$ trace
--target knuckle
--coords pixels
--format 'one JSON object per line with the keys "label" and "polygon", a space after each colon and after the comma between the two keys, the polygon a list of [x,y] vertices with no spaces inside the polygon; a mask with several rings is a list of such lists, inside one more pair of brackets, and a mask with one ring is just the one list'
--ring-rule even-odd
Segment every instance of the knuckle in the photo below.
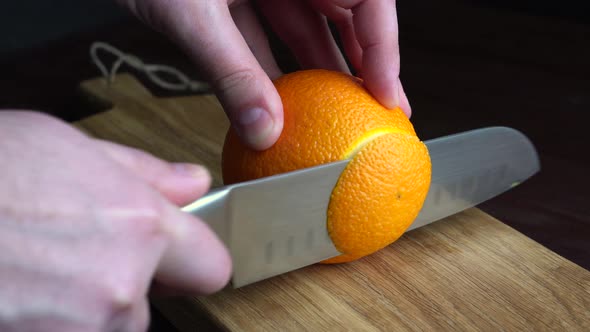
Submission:
{"label": "knuckle", "polygon": [[220,77],[214,81],[214,85],[221,91],[228,91],[238,88],[253,86],[256,81],[256,75],[254,71],[250,69],[243,69],[234,71],[224,76]]}
{"label": "knuckle", "polygon": [[122,278],[115,281],[114,280],[103,285],[102,290],[102,301],[108,316],[112,316],[131,311],[136,303],[143,295],[139,286],[140,282],[133,278],[128,278],[125,280]]}
{"label": "knuckle", "polygon": [[148,173],[148,171],[159,168],[162,168],[161,165],[155,157],[147,152],[132,148],[126,149],[131,159],[132,167],[141,173]]}

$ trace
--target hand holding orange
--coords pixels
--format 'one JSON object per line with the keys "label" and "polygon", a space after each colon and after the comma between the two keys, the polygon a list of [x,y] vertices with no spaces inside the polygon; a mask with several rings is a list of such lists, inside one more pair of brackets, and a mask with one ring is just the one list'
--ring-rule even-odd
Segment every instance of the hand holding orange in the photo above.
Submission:
{"label": "hand holding orange", "polygon": [[347,262],[363,257],[381,249],[398,239],[415,219],[423,204],[430,185],[431,165],[427,149],[417,136],[411,123],[400,108],[388,109],[377,102],[363,86],[361,80],[346,74],[323,70],[306,70],[284,75],[274,82],[284,106],[284,129],[277,142],[269,150],[255,151],[243,145],[232,129],[228,132],[224,146],[222,166],[224,182],[229,184],[291,171],[348,158],[351,159],[333,191],[327,213],[327,228],[333,242],[342,255],[328,260],[323,263]]}

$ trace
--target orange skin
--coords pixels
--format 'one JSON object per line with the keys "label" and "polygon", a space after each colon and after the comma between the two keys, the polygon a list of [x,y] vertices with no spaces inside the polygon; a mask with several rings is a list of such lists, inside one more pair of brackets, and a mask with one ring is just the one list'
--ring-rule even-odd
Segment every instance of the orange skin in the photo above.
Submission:
{"label": "orange skin", "polygon": [[224,145],[222,166],[224,181],[228,184],[286,172],[348,158],[352,159],[333,190],[328,210],[327,228],[336,248],[344,254],[323,262],[334,263],[352,261],[370,254],[390,244],[402,235],[416,217],[426,197],[430,183],[431,165],[427,149],[418,138],[410,121],[400,108],[388,109],[381,105],[363,86],[361,80],[346,74],[323,70],[307,70],[285,75],[274,82],[283,102],[285,113],[285,125],[282,134],[275,145],[264,151],[255,151],[243,145],[233,130],[229,131]]}

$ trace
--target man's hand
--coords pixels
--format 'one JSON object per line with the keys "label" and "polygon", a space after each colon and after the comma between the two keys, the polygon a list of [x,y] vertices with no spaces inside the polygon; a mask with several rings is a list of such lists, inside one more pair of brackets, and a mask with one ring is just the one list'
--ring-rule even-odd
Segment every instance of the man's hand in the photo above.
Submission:
{"label": "man's hand", "polygon": [[117,0],[125,5],[141,19],[178,42],[204,71],[215,90],[233,126],[246,144],[256,149],[267,149],[277,140],[282,130],[283,122],[282,104],[271,80],[280,76],[281,72],[274,59],[255,10],[261,13],[281,39],[289,46],[303,68],[321,68],[348,72],[345,60],[331,34],[326,20],[333,21],[341,35],[346,55],[358,73],[363,79],[368,90],[386,107],[400,106],[409,117],[411,112],[408,100],[399,81],[399,59],[397,17],[394,0],[263,0],[251,1],[229,0]]}
{"label": "man's hand", "polygon": [[210,179],[207,171],[196,165],[170,164],[140,151],[92,139],[58,120],[32,112],[2,112],[0,118],[0,331],[146,331],[149,313],[146,296],[151,286],[196,294],[214,293],[226,284],[230,276],[231,262],[225,247],[204,223],[180,211],[177,205],[187,203],[199,197],[208,189]]}

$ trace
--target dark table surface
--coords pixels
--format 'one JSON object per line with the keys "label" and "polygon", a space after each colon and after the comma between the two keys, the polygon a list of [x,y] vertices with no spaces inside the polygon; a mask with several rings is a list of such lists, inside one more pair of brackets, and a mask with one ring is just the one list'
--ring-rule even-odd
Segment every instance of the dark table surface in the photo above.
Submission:
{"label": "dark table surface", "polygon": [[[402,63],[402,80],[413,107],[413,122],[420,136],[424,139],[490,125],[504,125],[518,129],[530,137],[540,153],[542,171],[524,184],[481,205],[483,210],[552,250],[585,268],[590,270],[590,179],[589,172],[590,132],[589,128],[590,94],[590,13],[584,11],[589,7],[581,4],[578,11],[527,10],[526,1],[518,2],[523,7],[519,10],[490,5],[491,1],[398,1]],[[96,40],[106,41],[149,62],[175,66],[192,77],[199,78],[199,71],[174,44],[136,21],[123,18],[115,23],[92,30],[85,30],[35,48],[1,56],[0,108],[24,108],[41,110],[71,121],[90,115],[99,110],[90,109],[78,98],[77,87],[80,81],[100,75],[88,56],[89,45]],[[287,50],[273,37],[272,44],[282,67],[288,72],[297,68]],[[152,330],[163,331],[172,329],[155,311]],[[172,95],[146,82],[156,95]],[[145,77],[140,73],[131,71],[141,79]]]}

